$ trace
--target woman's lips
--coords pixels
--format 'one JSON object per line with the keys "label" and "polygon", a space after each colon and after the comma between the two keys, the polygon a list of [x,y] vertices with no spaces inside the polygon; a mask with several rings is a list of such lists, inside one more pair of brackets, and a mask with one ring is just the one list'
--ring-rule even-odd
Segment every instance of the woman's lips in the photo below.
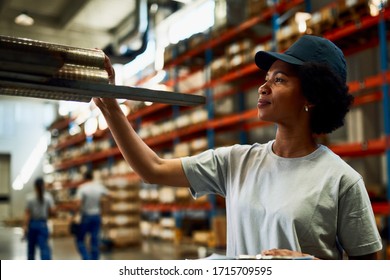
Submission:
{"label": "woman's lips", "polygon": [[263,108],[271,104],[272,103],[266,100],[259,99],[258,102],[257,107],[259,108]]}

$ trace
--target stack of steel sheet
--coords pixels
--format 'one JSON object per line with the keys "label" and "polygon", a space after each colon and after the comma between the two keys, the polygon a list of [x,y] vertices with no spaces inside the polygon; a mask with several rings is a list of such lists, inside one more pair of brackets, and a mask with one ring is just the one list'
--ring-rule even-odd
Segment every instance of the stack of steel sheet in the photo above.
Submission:
{"label": "stack of steel sheet", "polygon": [[202,96],[170,92],[123,86],[108,85],[108,75],[104,68],[105,55],[101,50],[80,48],[48,43],[30,39],[0,36],[0,95],[23,96],[50,99],[89,102],[92,97],[106,97],[163,103],[187,106],[203,104],[206,99]]}

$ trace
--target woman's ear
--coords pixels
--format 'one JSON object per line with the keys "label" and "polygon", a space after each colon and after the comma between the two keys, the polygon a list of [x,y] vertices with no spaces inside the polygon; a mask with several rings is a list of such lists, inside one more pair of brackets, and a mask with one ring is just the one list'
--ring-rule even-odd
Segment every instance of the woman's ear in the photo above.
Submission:
{"label": "woman's ear", "polygon": [[313,104],[308,103],[304,105],[304,109],[307,113],[308,112],[313,108],[316,106]]}

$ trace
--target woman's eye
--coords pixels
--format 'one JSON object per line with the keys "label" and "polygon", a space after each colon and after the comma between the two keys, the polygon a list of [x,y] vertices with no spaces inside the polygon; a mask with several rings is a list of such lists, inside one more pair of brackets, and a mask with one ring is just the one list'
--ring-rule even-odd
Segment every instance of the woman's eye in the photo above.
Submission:
{"label": "woman's eye", "polygon": [[281,78],[279,77],[276,77],[274,81],[276,82],[274,83],[279,83],[285,81]]}

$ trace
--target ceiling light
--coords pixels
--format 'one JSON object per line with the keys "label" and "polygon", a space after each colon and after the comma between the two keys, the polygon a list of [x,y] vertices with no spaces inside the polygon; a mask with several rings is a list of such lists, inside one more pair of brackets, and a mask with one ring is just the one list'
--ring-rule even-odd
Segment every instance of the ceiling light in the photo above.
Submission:
{"label": "ceiling light", "polygon": [[174,1],[184,4],[189,4],[190,0],[174,0]]}
{"label": "ceiling light", "polygon": [[310,13],[302,12],[297,12],[295,15],[295,22],[297,23],[299,32],[302,33],[304,33],[306,31],[307,27],[306,21],[310,19],[311,18],[311,14]]}
{"label": "ceiling light", "polygon": [[369,3],[370,15],[374,17],[374,16],[378,16],[381,10],[382,11],[387,5],[388,0],[370,0]]}
{"label": "ceiling light", "polygon": [[93,135],[97,130],[98,126],[98,122],[97,118],[93,117],[91,117],[85,122],[84,127],[84,131],[86,136],[93,136]]}
{"label": "ceiling light", "polygon": [[26,13],[28,12],[23,12],[14,18],[16,19],[14,20],[16,24],[26,26],[30,26],[34,24],[34,19],[30,16]]}

